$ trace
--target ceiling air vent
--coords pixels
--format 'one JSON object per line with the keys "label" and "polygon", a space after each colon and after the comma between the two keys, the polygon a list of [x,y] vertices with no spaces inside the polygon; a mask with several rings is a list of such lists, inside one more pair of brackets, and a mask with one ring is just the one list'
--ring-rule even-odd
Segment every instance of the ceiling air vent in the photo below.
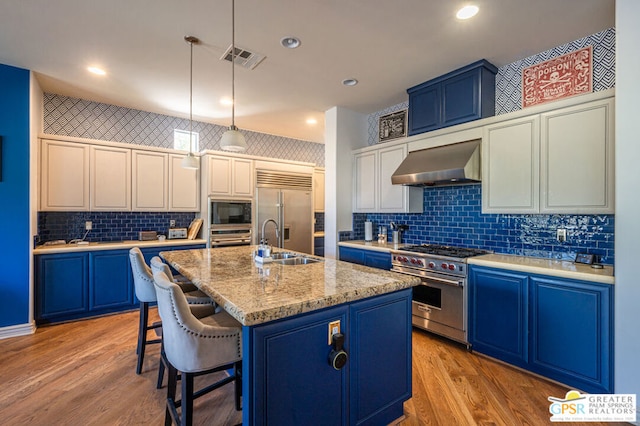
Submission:
{"label": "ceiling air vent", "polygon": [[[236,45],[235,48],[235,63],[238,65],[251,70],[258,66],[266,57],[266,56],[258,53],[252,52]],[[224,53],[220,59],[225,60],[231,62],[231,51],[232,47],[231,44]]]}

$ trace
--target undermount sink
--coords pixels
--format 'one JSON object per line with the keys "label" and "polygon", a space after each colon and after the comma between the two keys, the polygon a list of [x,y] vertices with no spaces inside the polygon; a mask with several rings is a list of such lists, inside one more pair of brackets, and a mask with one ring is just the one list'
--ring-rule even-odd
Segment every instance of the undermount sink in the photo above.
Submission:
{"label": "undermount sink", "polygon": [[298,256],[294,256],[294,257],[274,259],[273,263],[278,263],[284,265],[297,265],[310,264],[324,261],[323,260],[309,257]]}
{"label": "undermount sink", "polygon": [[295,253],[289,252],[272,252],[271,255],[272,259],[277,260],[284,259],[288,259],[298,257],[301,255]]}

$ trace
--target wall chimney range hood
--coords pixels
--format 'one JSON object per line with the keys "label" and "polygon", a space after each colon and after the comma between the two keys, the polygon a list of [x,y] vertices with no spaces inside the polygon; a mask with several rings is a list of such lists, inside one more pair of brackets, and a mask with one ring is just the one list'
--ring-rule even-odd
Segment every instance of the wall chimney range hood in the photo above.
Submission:
{"label": "wall chimney range hood", "polygon": [[480,182],[481,178],[480,159],[480,149],[481,139],[474,140],[410,152],[391,177],[392,183],[411,186],[437,186],[467,184]]}

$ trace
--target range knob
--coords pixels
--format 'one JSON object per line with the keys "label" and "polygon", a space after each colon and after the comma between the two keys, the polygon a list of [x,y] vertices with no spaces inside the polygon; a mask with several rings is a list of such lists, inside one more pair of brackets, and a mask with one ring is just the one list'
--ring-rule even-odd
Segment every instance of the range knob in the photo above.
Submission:
{"label": "range knob", "polygon": [[410,262],[415,265],[417,262],[415,258],[411,258]]}
{"label": "range knob", "polygon": [[448,267],[447,263],[442,263],[441,266],[442,269],[447,269]]}
{"label": "range knob", "polygon": [[452,271],[455,270],[455,265],[453,264],[449,264],[448,267],[448,269]]}
{"label": "range knob", "polygon": [[436,265],[435,264],[432,260],[430,263],[429,261],[428,267],[433,269],[433,267],[434,269]]}
{"label": "range knob", "polygon": [[422,266],[423,268],[424,264],[423,260],[419,259],[416,260],[416,265],[420,266],[421,268]]}

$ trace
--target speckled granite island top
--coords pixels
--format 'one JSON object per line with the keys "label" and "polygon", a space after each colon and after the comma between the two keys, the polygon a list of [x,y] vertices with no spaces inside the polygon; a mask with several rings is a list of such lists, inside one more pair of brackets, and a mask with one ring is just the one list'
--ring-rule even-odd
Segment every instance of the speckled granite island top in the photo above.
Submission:
{"label": "speckled granite island top", "polygon": [[414,286],[421,282],[418,278],[330,259],[315,263],[298,265],[283,265],[276,263],[257,264],[250,258],[255,246],[160,252],[161,257],[211,297],[243,325],[249,326],[366,298],[393,292]]}

